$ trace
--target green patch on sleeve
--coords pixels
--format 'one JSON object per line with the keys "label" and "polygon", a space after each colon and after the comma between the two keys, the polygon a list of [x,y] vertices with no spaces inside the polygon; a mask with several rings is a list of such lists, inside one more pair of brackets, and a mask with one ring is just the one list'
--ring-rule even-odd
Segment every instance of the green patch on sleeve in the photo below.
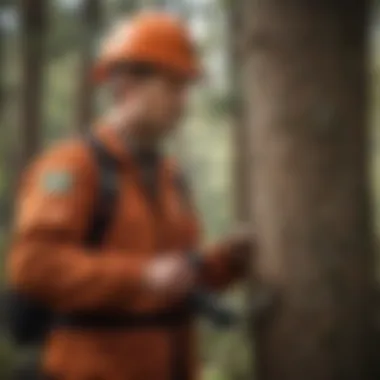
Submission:
{"label": "green patch on sleeve", "polygon": [[70,192],[73,188],[74,184],[74,177],[71,172],[63,171],[52,171],[45,173],[42,177],[42,181],[41,186],[44,191],[50,194],[66,194]]}

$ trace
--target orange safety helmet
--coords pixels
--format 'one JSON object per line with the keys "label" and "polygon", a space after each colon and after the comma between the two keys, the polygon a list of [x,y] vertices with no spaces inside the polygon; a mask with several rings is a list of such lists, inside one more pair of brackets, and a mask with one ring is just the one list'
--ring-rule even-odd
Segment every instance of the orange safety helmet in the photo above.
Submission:
{"label": "orange safety helmet", "polygon": [[161,12],[146,11],[134,17],[128,22],[124,21],[116,26],[115,30],[110,34],[109,38],[106,39],[94,68],[94,73],[95,81],[99,83],[107,79],[110,67],[118,63],[128,62],[137,63],[145,63],[152,64],[189,79],[195,79],[201,75],[201,66],[196,52],[195,45],[191,37],[189,32],[180,19],[170,14]]}

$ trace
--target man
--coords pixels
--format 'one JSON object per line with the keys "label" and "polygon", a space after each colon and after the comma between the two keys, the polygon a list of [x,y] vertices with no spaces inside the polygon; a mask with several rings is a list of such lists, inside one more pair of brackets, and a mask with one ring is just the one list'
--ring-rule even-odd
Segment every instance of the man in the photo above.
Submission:
{"label": "man", "polygon": [[[201,247],[198,221],[189,200],[185,201],[174,179],[179,171],[169,159],[160,156],[159,148],[164,137],[175,129],[185,106],[189,86],[201,73],[194,47],[186,29],[176,17],[158,13],[143,13],[124,25],[119,26],[107,41],[95,68],[95,77],[98,83],[108,83],[113,97],[113,107],[92,133],[118,163],[118,201],[102,245],[89,250],[83,243],[88,221],[93,215],[99,173],[87,145],[80,139],[61,143],[39,157],[28,169],[23,178],[18,202],[14,242],[9,262],[10,279],[15,288],[38,299],[60,315],[77,313],[117,315],[125,319],[125,325],[103,324],[99,327],[70,324],[52,327],[46,342],[43,366],[47,378],[66,380],[181,380],[196,378],[197,368],[192,319],[187,317],[167,323],[160,318],[150,324],[138,324],[148,315],[174,314],[181,308],[185,309],[185,300],[195,287],[202,286],[215,290],[221,290],[244,275],[248,257],[249,239],[245,234],[235,235],[214,246]],[[203,263],[201,272],[190,263],[189,252],[195,252],[202,257]]]}

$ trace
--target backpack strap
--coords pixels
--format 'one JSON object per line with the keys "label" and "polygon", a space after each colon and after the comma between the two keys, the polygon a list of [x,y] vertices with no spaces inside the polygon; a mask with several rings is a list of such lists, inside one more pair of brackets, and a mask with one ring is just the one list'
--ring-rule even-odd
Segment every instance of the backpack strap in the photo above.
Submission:
{"label": "backpack strap", "polygon": [[85,138],[86,145],[90,148],[98,170],[98,175],[99,181],[97,191],[97,197],[95,201],[94,211],[94,215],[92,216],[85,241],[88,246],[93,247],[99,246],[103,241],[106,232],[115,211],[118,197],[118,169],[119,163],[107,150],[101,142],[96,137],[90,135]]}
{"label": "backpack strap", "polygon": [[193,202],[192,198],[191,189],[188,182],[185,174],[183,170],[181,170],[176,164],[175,168],[172,168],[172,176],[174,183],[174,185],[180,196],[182,201],[186,206],[191,207],[191,206]]}

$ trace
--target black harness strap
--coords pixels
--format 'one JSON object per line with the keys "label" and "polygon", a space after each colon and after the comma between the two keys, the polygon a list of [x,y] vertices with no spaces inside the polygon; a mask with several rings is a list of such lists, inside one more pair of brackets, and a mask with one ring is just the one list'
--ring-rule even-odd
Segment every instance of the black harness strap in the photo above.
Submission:
{"label": "black harness strap", "polygon": [[57,318],[56,322],[56,326],[66,327],[70,327],[70,329],[93,330],[100,330],[141,329],[154,329],[158,328],[167,329],[185,325],[190,319],[192,313],[184,308],[183,309],[164,312],[151,313],[119,314],[107,314],[99,312],[89,314],[79,313],[68,315],[63,315]]}
{"label": "black harness strap", "polygon": [[118,169],[119,163],[112,155],[111,156],[101,142],[90,134],[86,139],[86,142],[90,148],[96,163],[98,170],[99,179],[98,190],[97,188],[98,194],[94,208],[95,214],[91,219],[91,223],[89,227],[85,242],[88,246],[93,247],[101,245],[104,239],[107,230],[115,211],[118,198]]}

